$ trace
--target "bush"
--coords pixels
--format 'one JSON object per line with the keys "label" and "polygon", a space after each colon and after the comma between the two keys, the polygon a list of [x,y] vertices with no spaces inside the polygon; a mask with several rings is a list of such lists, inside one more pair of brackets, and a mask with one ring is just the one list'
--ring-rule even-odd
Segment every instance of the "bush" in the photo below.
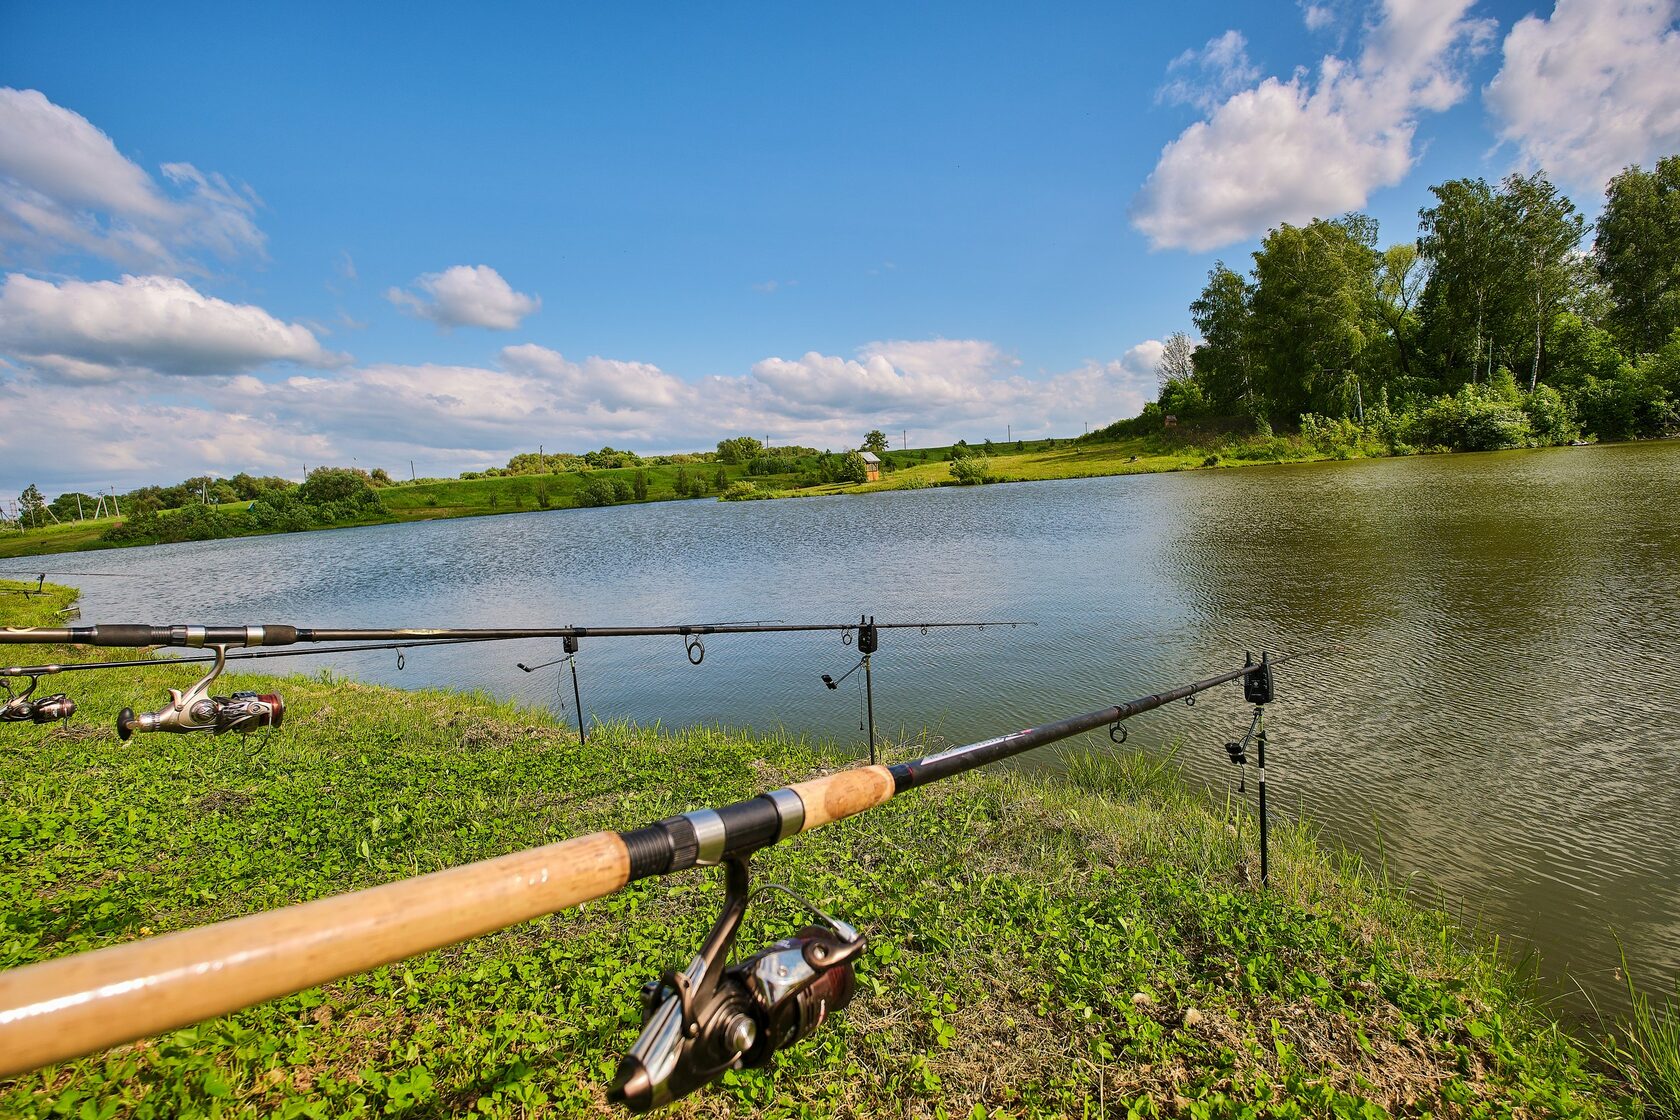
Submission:
{"label": "bush", "polygon": [[774,493],[770,491],[761,491],[752,483],[744,481],[737,481],[729,486],[720,496],[719,501],[742,501],[764,499],[774,497]]}
{"label": "bush", "polygon": [[978,485],[989,481],[989,459],[983,455],[976,454],[959,459],[953,460],[950,467],[952,477],[960,485]]}
{"label": "bush", "polygon": [[613,479],[611,485],[614,502],[626,502],[632,500],[634,496],[634,489],[631,483],[623,479]]}
{"label": "bush", "polygon": [[586,507],[599,507],[612,505],[616,496],[612,481],[604,477],[597,476],[590,479],[577,493],[577,504]]}
{"label": "bush", "polygon": [[1428,446],[1443,446],[1454,450],[1469,451],[1497,450],[1533,445],[1535,437],[1530,421],[1519,406],[1509,401],[1497,385],[1492,389],[1466,385],[1456,394],[1437,397],[1412,419],[1406,430],[1406,442]]}
{"label": "bush", "polygon": [[1532,392],[1526,395],[1521,407],[1530,424],[1536,442],[1543,445],[1556,445],[1569,443],[1579,437],[1580,431],[1568,406],[1558,391],[1548,385],[1540,385]]}
{"label": "bush", "polygon": [[377,505],[378,500],[371,487],[369,477],[362,472],[345,468],[320,467],[310,472],[308,478],[298,489],[298,496],[309,505],[317,505],[346,500],[361,500],[364,494]]}

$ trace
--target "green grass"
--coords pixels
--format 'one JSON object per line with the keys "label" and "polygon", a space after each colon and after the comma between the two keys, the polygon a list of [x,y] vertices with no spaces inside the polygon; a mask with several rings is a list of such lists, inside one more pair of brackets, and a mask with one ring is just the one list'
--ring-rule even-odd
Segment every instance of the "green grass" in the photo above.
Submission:
{"label": "green grass", "polygon": [[77,551],[105,547],[98,540],[100,535],[121,520],[116,518],[105,518],[97,520],[72,521],[19,531],[0,532],[0,558],[4,558]]}
{"label": "green grass", "polygon": [[[1327,853],[1306,827],[1280,824],[1273,834],[1273,889],[1257,889],[1253,821],[1187,787],[1170,760],[1072,751],[1061,781],[990,771],[939,784],[756,856],[757,876],[786,882],[866,931],[871,942],[854,1005],[766,1072],[737,1073],[672,1110],[678,1116],[1610,1116],[1631,1112],[1623,1082],[1592,1069],[1587,1052],[1535,1009],[1510,963],[1377,881],[1352,857]],[[0,968],[393,880],[602,828],[629,828],[693,806],[720,804],[854,760],[795,737],[704,728],[668,733],[618,724],[593,732],[586,748],[551,715],[461,694],[398,691],[327,677],[238,677],[237,686],[285,693],[286,727],[244,739],[148,735],[120,745],[110,727],[120,706],[157,703],[165,686],[185,687],[193,667],[59,676],[81,707],[70,727],[0,726]],[[603,1085],[637,1031],[639,984],[692,954],[721,901],[716,873],[696,871],[644,883],[571,911],[167,1035],[0,1083],[0,1116],[605,1116]],[[744,949],[791,931],[800,915],[769,904],[749,914]],[[71,593],[0,599],[10,624],[43,622]]]}
{"label": "green grass", "polygon": [[[538,475],[505,476],[466,480],[424,480],[380,489],[379,494],[387,509],[399,520],[420,520],[573,507],[578,505],[578,492],[594,479],[603,478],[633,486],[636,474],[645,473],[648,483],[648,501],[676,500],[677,465],[666,465]],[[792,475],[750,476],[742,465],[722,466],[728,484],[748,479],[762,488],[775,489],[792,483]],[[715,484],[720,464],[695,463],[684,468],[688,475],[705,479],[709,498],[720,493]]]}
{"label": "green grass", "polygon": [[1673,995],[1659,1004],[1637,986],[1624,956],[1621,969],[1627,985],[1631,1014],[1601,1045],[1601,1052],[1609,1064],[1626,1070],[1637,1092],[1645,1102],[1647,1115],[1655,1120],[1680,1120],[1680,976],[1675,977]]}

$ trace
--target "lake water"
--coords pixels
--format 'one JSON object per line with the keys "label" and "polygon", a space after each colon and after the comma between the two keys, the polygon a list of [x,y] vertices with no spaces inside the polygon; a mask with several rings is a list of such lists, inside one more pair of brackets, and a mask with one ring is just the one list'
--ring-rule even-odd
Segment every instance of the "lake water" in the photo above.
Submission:
{"label": "lake water", "polygon": [[[1038,624],[1013,630],[885,632],[875,663],[876,709],[883,732],[920,731],[957,743],[1100,707],[1239,664],[1244,651],[1344,643],[1346,653],[1280,669],[1268,762],[1276,808],[1317,821],[1330,839],[1385,860],[1393,875],[1413,876],[1481,926],[1534,943],[1547,970],[1614,1004],[1618,936],[1642,978],[1662,989],[1680,967],[1680,443],[1335,463],[734,504],[695,502],[537,513],[42,558],[42,566],[83,588],[85,622],[280,622],[327,626],[465,626],[646,624],[771,619],[802,621],[1022,618]],[[602,718],[787,729],[862,747],[860,673],[832,693],[819,680],[856,664],[837,636],[714,636],[699,667],[688,664],[679,638],[585,641],[579,659],[584,709]],[[528,676],[514,666],[559,656],[558,642],[412,651],[402,672],[389,652],[269,662],[272,667],[334,668],[380,683],[471,687],[571,710],[556,668]],[[1222,791],[1235,777],[1221,746],[1248,722],[1233,685],[1189,708],[1179,705],[1132,721],[1130,747],[1180,751],[1191,774]],[[145,579],[75,578],[75,571],[143,574]]]}

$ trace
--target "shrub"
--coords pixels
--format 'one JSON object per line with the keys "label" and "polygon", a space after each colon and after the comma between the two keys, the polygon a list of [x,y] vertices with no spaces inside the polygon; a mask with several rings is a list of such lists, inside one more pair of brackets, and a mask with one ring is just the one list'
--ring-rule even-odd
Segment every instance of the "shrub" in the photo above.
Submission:
{"label": "shrub", "polygon": [[1406,431],[1407,442],[1429,446],[1443,446],[1456,450],[1479,451],[1504,449],[1532,445],[1535,435],[1528,418],[1517,405],[1506,399],[1501,386],[1490,389],[1466,385],[1455,395],[1443,395],[1430,402],[1411,422]]}
{"label": "shrub", "polygon": [[606,478],[597,476],[590,479],[577,493],[577,504],[586,507],[598,507],[612,505],[615,499],[615,489],[612,482]]}
{"label": "shrub", "polygon": [[989,459],[983,455],[976,454],[952,461],[950,468],[953,479],[960,485],[978,485],[989,481]]}
{"label": "shrub", "polygon": [[1547,385],[1540,385],[1532,392],[1526,395],[1521,407],[1530,424],[1536,442],[1545,445],[1566,444],[1578,438],[1580,431],[1567,404],[1557,390]]}
{"label": "shrub", "polygon": [[629,481],[622,479],[613,479],[611,485],[614,502],[624,502],[632,500],[634,496],[634,488]]}
{"label": "shrub", "polygon": [[761,491],[752,483],[744,481],[737,481],[728,487],[720,496],[720,501],[739,501],[752,500],[771,497],[771,493],[767,491]]}

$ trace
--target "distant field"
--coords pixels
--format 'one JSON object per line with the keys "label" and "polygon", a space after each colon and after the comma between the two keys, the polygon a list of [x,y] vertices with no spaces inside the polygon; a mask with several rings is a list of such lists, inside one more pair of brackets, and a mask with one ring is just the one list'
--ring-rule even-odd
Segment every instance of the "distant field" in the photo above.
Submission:
{"label": "distant field", "polygon": [[0,557],[13,557],[84,550],[101,547],[97,539],[104,531],[118,522],[119,518],[105,518],[97,520],[75,521],[26,530],[0,533]]}

